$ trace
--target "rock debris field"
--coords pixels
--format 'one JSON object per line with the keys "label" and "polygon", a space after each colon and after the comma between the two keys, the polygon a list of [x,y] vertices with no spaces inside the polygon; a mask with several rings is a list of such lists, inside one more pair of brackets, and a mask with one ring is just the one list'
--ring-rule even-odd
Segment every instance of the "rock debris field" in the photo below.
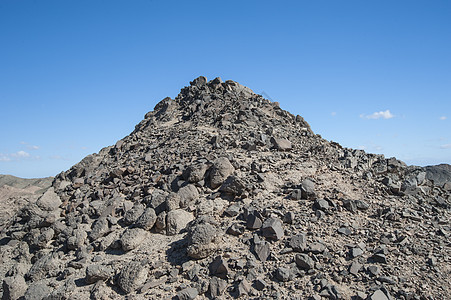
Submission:
{"label": "rock debris field", "polygon": [[277,102],[271,102],[234,81],[198,77],[174,99],[165,98],[137,125],[132,133],[115,144],[87,157],[67,171],[57,174],[50,188],[39,198],[21,209],[2,229],[0,244],[0,278],[2,299],[345,299],[451,299],[450,220],[450,166],[421,167],[409,166],[399,160],[343,147],[314,133],[304,119],[281,109]]}

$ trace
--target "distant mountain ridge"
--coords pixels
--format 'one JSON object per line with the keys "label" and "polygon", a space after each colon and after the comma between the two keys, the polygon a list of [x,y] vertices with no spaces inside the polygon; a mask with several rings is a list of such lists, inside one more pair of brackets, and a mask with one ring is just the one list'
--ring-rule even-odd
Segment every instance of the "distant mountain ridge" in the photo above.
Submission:
{"label": "distant mountain ridge", "polygon": [[48,188],[51,184],[53,180],[53,177],[37,178],[28,179],[26,178],[22,178],[10,175],[0,175],[0,187],[2,187],[6,185],[17,188],[24,189],[28,187],[34,186],[44,188]]}

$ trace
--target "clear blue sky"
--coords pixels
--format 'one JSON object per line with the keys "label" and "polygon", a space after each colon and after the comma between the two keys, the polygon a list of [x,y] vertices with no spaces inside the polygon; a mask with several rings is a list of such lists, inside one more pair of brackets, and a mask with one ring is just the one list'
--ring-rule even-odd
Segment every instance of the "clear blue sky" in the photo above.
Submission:
{"label": "clear blue sky", "polygon": [[0,173],[26,177],[50,176],[67,169],[87,155],[114,143],[131,132],[144,115],[166,96],[175,97],[183,86],[199,75],[235,80],[280,103],[281,107],[304,117],[316,133],[345,146],[397,157],[410,164],[423,165],[451,162],[451,1],[392,1],[166,1],[152,0],[114,1],[78,0],[54,1],[0,0]]}

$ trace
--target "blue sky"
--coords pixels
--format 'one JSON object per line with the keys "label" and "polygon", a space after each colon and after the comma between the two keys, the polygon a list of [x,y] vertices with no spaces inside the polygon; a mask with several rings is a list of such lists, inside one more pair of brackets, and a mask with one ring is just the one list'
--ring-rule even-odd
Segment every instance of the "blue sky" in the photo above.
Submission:
{"label": "blue sky", "polygon": [[119,1],[78,0],[54,1],[0,0],[0,174],[10,174],[23,177],[40,177],[54,175],[69,168],[84,157],[114,143],[131,132],[144,115],[166,96],[175,97],[183,86],[199,75],[235,80],[280,103],[281,107],[305,118],[317,134],[346,146],[397,157],[410,164],[423,165],[451,162],[451,1],[441,1],[169,1],[149,0]]}

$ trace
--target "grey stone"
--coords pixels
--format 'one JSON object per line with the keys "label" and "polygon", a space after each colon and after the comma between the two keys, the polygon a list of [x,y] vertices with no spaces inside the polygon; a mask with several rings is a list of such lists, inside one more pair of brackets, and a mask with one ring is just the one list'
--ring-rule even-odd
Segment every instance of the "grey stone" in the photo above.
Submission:
{"label": "grey stone", "polygon": [[265,289],[268,285],[268,283],[262,279],[261,278],[257,278],[254,282],[254,287],[259,291],[261,291]]}
{"label": "grey stone", "polygon": [[76,250],[83,246],[88,236],[88,235],[85,230],[81,228],[78,228],[73,231],[73,235],[68,238],[67,241],[67,245],[68,249],[72,250]]}
{"label": "grey stone", "polygon": [[292,191],[290,195],[291,199],[298,200],[304,199],[302,197],[302,193],[301,189],[296,189]]}
{"label": "grey stone", "polygon": [[221,157],[214,161],[210,174],[210,184],[212,188],[216,188],[222,185],[225,180],[234,172],[234,168],[228,159],[224,157]]}
{"label": "grey stone", "polygon": [[214,298],[221,296],[223,294],[227,287],[227,282],[224,280],[215,276],[211,278],[209,284],[209,289],[210,295],[213,299]]}
{"label": "grey stone", "polygon": [[290,269],[288,268],[282,267],[278,267],[275,274],[276,279],[283,282],[290,281],[292,278],[292,274]]}
{"label": "grey stone", "polygon": [[137,290],[139,288],[144,284],[147,278],[147,270],[140,261],[132,261],[125,266],[121,271],[118,277],[117,283],[120,288],[126,293],[130,293]]}
{"label": "grey stone", "polygon": [[368,209],[370,205],[366,202],[362,200],[355,200],[356,207],[360,210],[366,210]]}
{"label": "grey stone", "polygon": [[314,203],[314,208],[324,211],[327,211],[329,208],[330,207],[328,201],[324,199],[316,199]]}
{"label": "grey stone", "polygon": [[296,265],[300,268],[305,270],[309,270],[314,268],[314,262],[312,258],[306,254],[302,253],[303,254],[297,254],[295,258]]}
{"label": "grey stone", "polygon": [[210,274],[219,277],[223,279],[226,279],[230,271],[227,263],[222,256],[217,256],[214,260],[209,266]]}
{"label": "grey stone", "polygon": [[3,281],[3,295],[2,299],[7,299],[16,300],[23,296],[24,296],[25,293],[28,287],[23,276],[17,275],[13,277],[6,277]]}
{"label": "grey stone", "polygon": [[378,263],[382,263],[386,264],[387,262],[387,260],[385,254],[379,253],[374,254],[372,257],[371,257],[373,261]]}
{"label": "grey stone", "polygon": [[135,224],[136,226],[141,228],[145,230],[151,230],[153,226],[154,226],[157,219],[157,216],[154,209],[150,207],[149,207],[147,208],[146,208],[142,215],[138,218]]}
{"label": "grey stone", "polygon": [[181,200],[179,195],[175,193],[170,193],[166,198],[165,202],[166,210],[167,211],[169,212],[180,208],[180,206]]}
{"label": "grey stone", "polygon": [[290,240],[289,245],[293,250],[297,251],[302,252],[306,249],[307,246],[306,241],[307,243],[306,235],[304,234],[297,234],[299,235],[292,236],[292,238]]}
{"label": "grey stone", "polygon": [[94,264],[95,265],[88,265],[86,269],[86,275],[85,279],[86,283],[91,284],[92,284],[100,280],[104,281],[111,277],[112,276],[114,272],[111,266]]}
{"label": "grey stone", "polygon": [[354,261],[351,265],[349,271],[351,274],[356,275],[357,275],[360,270],[362,267],[362,265],[356,261]]}
{"label": "grey stone", "polygon": [[239,223],[234,223],[227,229],[227,233],[236,236],[238,236],[244,233],[245,229],[244,225],[238,224]]}
{"label": "grey stone", "polygon": [[135,203],[131,209],[127,210],[124,216],[124,223],[128,225],[133,224],[143,213],[145,208],[143,204],[139,203]]}
{"label": "grey stone", "polygon": [[234,205],[230,205],[225,211],[226,214],[231,217],[235,217],[236,216],[240,213],[241,209],[239,205],[232,204]]}
{"label": "grey stone", "polygon": [[36,202],[37,206],[46,211],[52,211],[58,209],[62,202],[60,198],[55,192],[53,187],[50,187]]}
{"label": "grey stone", "polygon": [[177,296],[179,300],[194,300],[198,295],[199,294],[197,289],[193,288],[185,288],[177,293]]}
{"label": "grey stone", "polygon": [[197,189],[194,185],[190,184],[187,185],[182,187],[178,190],[177,195],[179,196],[180,202],[180,207],[183,208],[187,207],[197,200],[199,197],[199,193]]}
{"label": "grey stone", "polygon": [[353,213],[357,212],[357,207],[356,202],[352,200],[349,200],[345,199],[347,200],[342,200],[343,206],[348,210]]}
{"label": "grey stone", "polygon": [[208,168],[208,165],[204,163],[198,163],[188,167],[184,172],[183,175],[184,179],[190,182],[195,183],[196,183],[204,179],[205,174]]}
{"label": "grey stone", "polygon": [[376,276],[380,274],[381,270],[382,269],[378,266],[372,265],[370,267],[369,265],[367,269],[371,275]]}
{"label": "grey stone", "polygon": [[31,268],[28,272],[26,276],[29,280],[36,281],[43,279],[47,277],[53,277],[57,276],[60,271],[62,267],[61,263],[58,259],[57,253],[50,253],[43,256],[34,263]]}
{"label": "grey stone", "polygon": [[315,190],[315,186],[314,182],[309,179],[304,179],[301,184],[300,190],[301,188],[301,193],[302,199],[311,199],[311,200],[315,199],[316,195]]}
{"label": "grey stone", "polygon": [[198,77],[192,81],[191,80],[190,85],[194,86],[201,87],[207,84],[207,78],[203,76],[200,76]]}
{"label": "grey stone", "polygon": [[89,234],[89,238],[93,241],[94,241],[103,236],[107,233],[109,232],[109,224],[106,218],[99,218],[93,223],[91,231]]}
{"label": "grey stone", "polygon": [[23,300],[40,300],[45,299],[49,296],[52,291],[52,289],[46,284],[40,281],[35,283],[30,284],[30,285],[25,293]]}
{"label": "grey stone", "polygon": [[251,291],[252,288],[250,284],[246,279],[242,279],[238,285],[237,289],[238,291],[238,297],[241,297],[248,296]]}
{"label": "grey stone", "polygon": [[390,299],[386,296],[384,292],[383,292],[380,289],[376,290],[371,296],[370,295],[368,299],[371,300],[388,300]]}
{"label": "grey stone", "polygon": [[204,223],[202,224],[198,224],[190,228],[189,234],[188,238],[189,244],[187,248],[187,252],[188,256],[192,258],[199,259],[205,258],[209,256],[215,252],[219,246],[219,239],[218,232],[215,227],[208,223]]}
{"label": "grey stone", "polygon": [[227,178],[224,182],[220,188],[220,191],[229,194],[237,196],[242,194],[245,190],[245,186],[241,179],[233,175],[228,177]]}
{"label": "grey stone", "polygon": [[155,227],[156,231],[161,233],[166,231],[166,221],[167,213],[164,211],[158,215],[155,223]]}
{"label": "grey stone", "polygon": [[358,247],[355,247],[351,249],[351,257],[354,258],[355,258],[362,255],[363,254],[363,250],[362,249]]}
{"label": "grey stone", "polygon": [[265,262],[269,256],[271,252],[270,253],[270,248],[269,243],[268,243],[264,241],[259,241],[261,242],[255,243],[254,248],[254,250],[258,259],[263,262]]}
{"label": "grey stone", "polygon": [[130,251],[140,246],[146,237],[146,231],[140,228],[129,228],[124,231],[120,238],[120,242],[123,250],[126,252]]}
{"label": "grey stone", "polygon": [[273,240],[277,240],[281,239],[284,235],[284,232],[281,220],[277,218],[268,218],[263,224],[261,228],[262,232],[262,235],[267,238]]}
{"label": "grey stone", "polygon": [[261,228],[262,224],[262,220],[257,216],[254,214],[250,214],[249,216],[248,214],[246,225],[247,228],[253,230]]}
{"label": "grey stone", "polygon": [[352,234],[352,231],[347,227],[341,226],[343,227],[341,227],[336,231],[339,233],[344,235],[348,235]]}
{"label": "grey stone", "polygon": [[167,223],[166,225],[167,229],[167,233],[168,235],[172,235],[179,234],[182,230],[186,228],[187,224],[193,220],[194,218],[193,214],[182,209],[177,209],[175,210],[169,211],[167,215]]}
{"label": "grey stone", "polygon": [[285,139],[276,138],[272,137],[270,140],[274,147],[275,148],[280,151],[287,151],[292,149],[292,145],[290,141]]}

